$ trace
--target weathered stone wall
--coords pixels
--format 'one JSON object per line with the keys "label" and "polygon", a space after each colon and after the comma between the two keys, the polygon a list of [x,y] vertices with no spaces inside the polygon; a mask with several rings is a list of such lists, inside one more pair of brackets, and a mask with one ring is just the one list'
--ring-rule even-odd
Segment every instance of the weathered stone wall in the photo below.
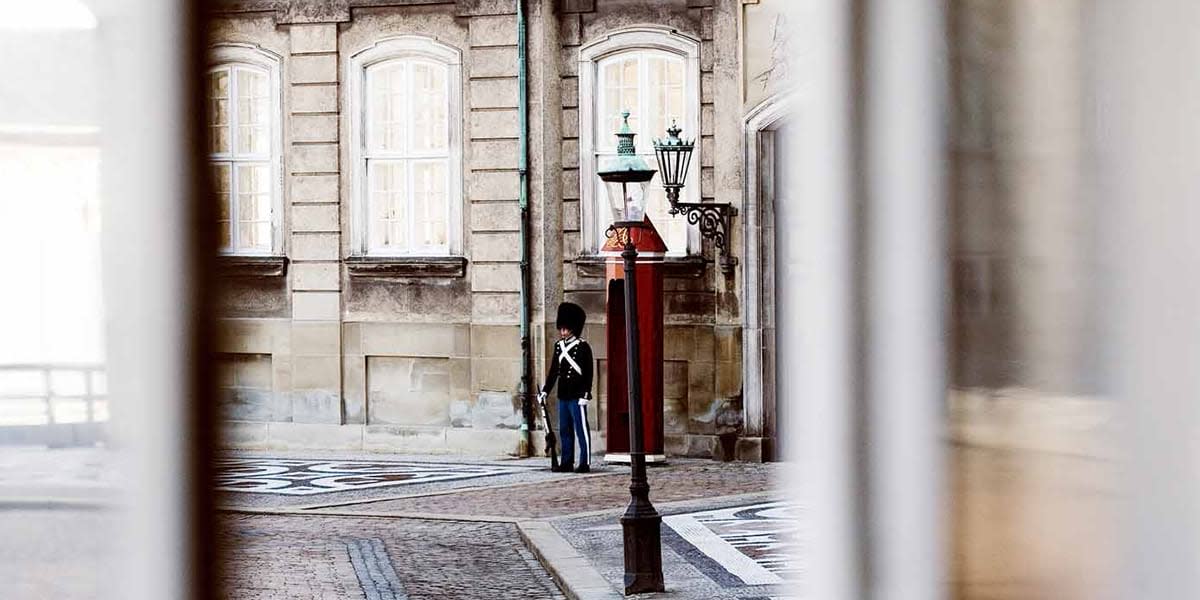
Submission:
{"label": "weathered stone wall", "polygon": [[[227,443],[243,447],[348,448],[394,451],[505,453],[518,449],[520,417],[518,138],[517,34],[514,2],[481,0],[363,6],[352,0],[323,5],[297,0],[281,3],[226,0],[213,22],[212,41],[255,44],[282,57],[284,253],[290,260],[285,277],[229,278],[225,291],[222,351],[229,366]],[[580,254],[578,49],[591,39],[631,25],[664,25],[701,40],[701,165],[690,185],[699,185],[704,200],[742,204],[740,0],[643,2],[628,0],[586,2],[528,1],[531,247],[535,383],[540,383],[554,338],[555,307],[562,299],[578,302],[590,312],[587,336],[596,351],[599,397],[592,427],[602,433],[606,407],[603,280],[575,263]],[[463,276],[363,275],[349,270],[351,182],[347,69],[352,55],[382,39],[405,34],[427,35],[462,52]],[[739,272],[726,276],[714,264],[715,250],[705,241],[706,265],[665,282],[668,454],[721,455],[719,434],[737,434],[741,427],[741,328]]]}
{"label": "weathered stone wall", "polygon": [[[589,313],[588,337],[596,352],[599,378],[604,380],[608,358],[604,349],[605,281],[588,265],[581,234],[581,181],[592,175],[580,173],[580,103],[591,100],[579,97],[579,47],[621,29],[642,25],[666,26],[700,41],[700,132],[684,132],[697,138],[700,164],[689,185],[700,185],[702,201],[726,202],[742,207],[742,145],[739,47],[740,0],[705,2],[679,0],[648,3],[631,0],[611,0],[586,3],[576,12],[567,12],[559,16],[562,174],[562,281],[563,299],[581,304]],[[665,343],[664,392],[666,447],[668,455],[717,456],[723,454],[719,434],[740,434],[742,422],[740,279],[738,272],[726,277],[713,261],[719,256],[707,239],[701,249],[708,262],[701,268],[670,270],[664,286]],[[602,423],[607,414],[607,388],[601,381],[596,416]],[[732,244],[736,249],[742,240],[735,220]],[[547,329],[553,331],[553,312],[547,312]],[[549,352],[553,340],[547,339],[542,352]],[[613,134],[598,130],[598,136]]]}

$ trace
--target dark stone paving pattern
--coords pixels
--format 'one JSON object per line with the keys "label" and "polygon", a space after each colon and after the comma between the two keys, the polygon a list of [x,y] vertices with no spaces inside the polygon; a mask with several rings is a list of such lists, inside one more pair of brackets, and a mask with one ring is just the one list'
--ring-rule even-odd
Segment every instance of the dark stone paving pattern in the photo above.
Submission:
{"label": "dark stone paving pattern", "polygon": [[502,475],[513,475],[527,468],[497,464],[491,465],[475,465],[407,461],[365,460],[293,459],[268,457],[220,457],[214,463],[217,474],[217,491],[297,496],[315,496],[331,493],[382,488],[401,488],[405,486],[473,479]]}
{"label": "dark stone paving pattern", "polygon": [[430,599],[558,599],[563,597],[545,570],[524,546],[515,527],[510,524],[354,517],[226,514],[222,516],[221,545],[228,567],[222,576],[223,598],[246,600],[288,599],[293,600],[316,600],[388,598],[382,595],[368,596],[360,582],[360,576],[352,562],[348,544],[362,545],[362,540],[379,540],[385,558],[375,550],[375,569],[382,578],[382,560],[390,565],[406,597],[413,600]]}
{"label": "dark stone paving pattern", "polygon": [[268,452],[231,452],[223,454],[221,458],[236,458],[265,459],[272,458],[297,459],[314,463],[324,460],[351,461],[366,461],[374,463],[421,464],[450,466],[465,465],[511,469],[513,473],[435,481],[410,481],[394,486],[352,488],[309,495],[287,495],[225,491],[218,491],[218,504],[223,507],[274,509],[341,503],[427,493],[482,486],[501,486],[569,478],[570,474],[553,473],[549,471],[547,458],[491,460],[465,457],[347,453],[337,454],[315,453],[309,455],[290,452],[272,451]]}
{"label": "dark stone paving pattern", "polygon": [[[354,510],[366,512],[406,512],[485,515],[531,518],[542,518],[601,510],[622,509],[629,503],[629,468],[622,466],[603,467],[605,474],[588,476],[570,475],[530,486],[500,487],[443,495],[374,502],[355,506]],[[652,502],[671,502],[757,492],[770,489],[780,464],[724,463],[679,460],[668,466],[652,468],[648,472]]]}
{"label": "dark stone paving pattern", "polygon": [[[794,584],[766,585],[747,585],[723,569],[720,565],[663,524],[662,529],[662,551],[663,569],[667,590],[665,594],[649,594],[629,596],[630,598],[732,600],[770,599],[792,599]],[[552,520],[553,525],[582,555],[587,556],[592,564],[615,589],[621,589],[623,574],[622,529],[618,522],[619,511],[607,514]],[[726,508],[729,503],[718,500],[709,505],[659,509],[663,515]]]}
{"label": "dark stone paving pattern", "polygon": [[347,550],[361,587],[368,600],[407,600],[403,585],[396,574],[382,540],[378,538],[356,539],[347,543]]}

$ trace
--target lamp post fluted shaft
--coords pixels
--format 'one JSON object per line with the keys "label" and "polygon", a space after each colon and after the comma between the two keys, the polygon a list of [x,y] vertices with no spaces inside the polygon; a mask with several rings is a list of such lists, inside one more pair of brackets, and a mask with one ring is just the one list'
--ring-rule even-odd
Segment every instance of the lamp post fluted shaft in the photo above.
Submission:
{"label": "lamp post fluted shaft", "polygon": [[627,375],[630,423],[631,501],[621,519],[624,537],[625,594],[665,591],[661,555],[661,518],[649,499],[649,486],[646,470],[642,416],[638,313],[637,308],[636,259],[638,254],[633,242],[631,228],[627,228],[622,257],[624,261],[624,289],[626,331]]}
{"label": "lamp post fluted shaft", "polygon": [[630,431],[631,501],[620,520],[624,537],[625,595],[665,591],[661,555],[661,518],[649,500],[649,485],[646,474],[641,387],[639,316],[637,304],[636,261],[638,254],[633,235],[634,231],[647,226],[644,213],[645,188],[656,173],[636,153],[634,141],[635,134],[629,126],[629,111],[622,111],[623,124],[617,134],[617,156],[611,158],[597,174],[606,185],[614,211],[614,222],[605,234],[621,243],[623,263],[627,388]]}

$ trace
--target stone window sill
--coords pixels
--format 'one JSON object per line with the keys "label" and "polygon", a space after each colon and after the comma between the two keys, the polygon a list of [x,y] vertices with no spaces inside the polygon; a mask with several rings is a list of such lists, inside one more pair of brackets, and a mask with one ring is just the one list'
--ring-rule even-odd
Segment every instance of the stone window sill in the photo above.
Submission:
{"label": "stone window sill", "polygon": [[458,256],[420,257],[379,257],[353,256],[344,260],[350,277],[375,278],[460,278],[465,276],[467,258]]}
{"label": "stone window sill", "polygon": [[221,275],[226,277],[263,279],[283,277],[286,273],[289,260],[284,256],[258,256],[236,255],[219,255],[218,260],[218,268]]}
{"label": "stone window sill", "polygon": [[[672,279],[698,279],[702,277],[707,269],[709,261],[699,256],[669,256],[664,259],[664,277]],[[577,274],[581,277],[601,278],[605,276],[607,257],[595,255],[580,255],[574,261]]]}

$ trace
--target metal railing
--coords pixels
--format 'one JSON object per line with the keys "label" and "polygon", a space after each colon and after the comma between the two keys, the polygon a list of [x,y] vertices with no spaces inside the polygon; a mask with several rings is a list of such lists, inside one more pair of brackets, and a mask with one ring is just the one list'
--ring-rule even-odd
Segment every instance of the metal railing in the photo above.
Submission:
{"label": "metal railing", "polygon": [[104,441],[108,414],[107,386],[104,364],[50,363],[46,364],[0,364],[0,445],[45,445],[53,447],[91,445]]}

